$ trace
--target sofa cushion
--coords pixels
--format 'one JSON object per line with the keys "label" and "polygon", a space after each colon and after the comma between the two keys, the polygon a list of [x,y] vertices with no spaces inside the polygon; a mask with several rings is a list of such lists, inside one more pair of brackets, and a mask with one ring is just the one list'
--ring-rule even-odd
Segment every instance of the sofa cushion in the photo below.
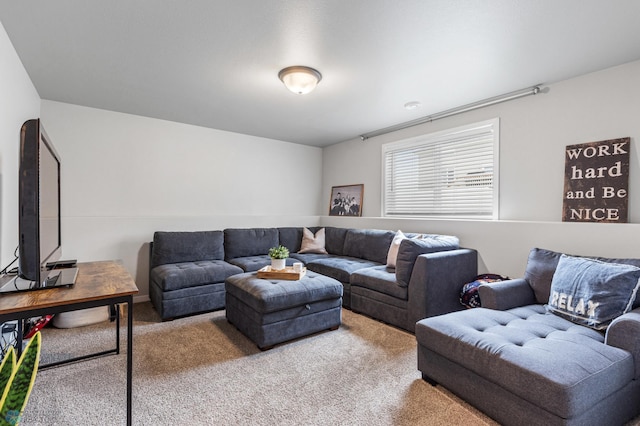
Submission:
{"label": "sofa cushion", "polygon": [[[325,247],[328,253],[335,255],[341,256],[345,255],[344,249],[344,245],[346,236],[349,229],[347,228],[325,227]],[[310,228],[311,232],[315,232],[314,228]]]}
{"label": "sofa cushion", "polygon": [[603,262],[591,259],[561,255],[552,279],[551,292],[546,310],[568,319],[573,322],[591,327],[598,330],[605,329],[614,319],[630,310],[640,284],[640,268],[630,265]]}
{"label": "sofa cushion", "polygon": [[[252,272],[257,271],[262,268],[266,266],[271,264],[271,258],[267,255],[258,255],[256,256],[251,256],[229,259],[228,262],[241,268],[247,272]],[[292,258],[287,258],[285,264],[291,266],[295,260]]]}
{"label": "sofa cushion", "polygon": [[351,229],[346,233],[344,248],[344,255],[363,259],[376,262],[380,264],[385,264],[390,245],[395,235],[393,231],[389,231],[370,229]]}
{"label": "sofa cushion", "polygon": [[604,344],[602,334],[592,329],[578,325],[552,314],[546,313],[543,305],[532,305],[505,311],[477,308],[428,318],[417,322],[416,337],[419,344],[474,372],[519,397],[564,419],[569,419],[586,411],[597,403],[625,386],[633,379],[634,373],[633,357],[629,352]]}
{"label": "sofa cushion", "polygon": [[304,263],[305,264],[312,262],[318,259],[325,259],[330,257],[334,257],[335,256],[329,254],[307,253],[302,254],[300,253],[291,253],[290,256],[295,259]]}
{"label": "sofa cushion", "polygon": [[225,259],[227,260],[236,258],[268,254],[269,249],[279,245],[279,238],[278,229],[274,228],[249,228],[245,229],[224,229],[224,239]]}
{"label": "sofa cushion", "polygon": [[307,269],[338,280],[344,283],[349,283],[350,275],[357,270],[364,268],[381,265],[378,263],[363,259],[343,256],[330,256],[323,258],[317,259],[307,263]]}
{"label": "sofa cushion", "polygon": [[244,272],[241,268],[238,267],[221,260],[205,261],[187,262],[159,265],[151,270],[151,280],[161,289],[166,292],[172,291],[189,287],[194,287],[214,283],[220,283],[230,276]]}
{"label": "sofa cushion", "polygon": [[224,256],[223,235],[222,231],[171,232],[159,231],[154,233],[151,267],[165,264],[206,260],[223,260]]}
{"label": "sofa cushion", "polygon": [[400,299],[404,300],[408,300],[408,287],[398,285],[394,272],[389,271],[385,265],[360,269],[352,273],[350,277],[350,282],[352,287],[362,287]]}
{"label": "sofa cushion", "polygon": [[300,248],[302,237],[302,227],[282,227],[278,228],[279,240],[279,244],[284,246],[288,248],[291,253],[297,252]]}
{"label": "sofa cushion", "polygon": [[[562,253],[540,248],[534,248],[530,251],[524,277],[528,281],[534,292],[537,302],[543,304],[547,303],[549,299],[552,279]],[[618,263],[632,265],[640,268],[640,259],[618,258],[588,257],[589,258],[611,263]],[[633,307],[638,307],[640,302],[637,297]]]}
{"label": "sofa cushion", "polygon": [[341,298],[343,291],[342,285],[335,280],[309,271],[305,276],[298,281],[274,280],[257,278],[256,274],[251,273],[236,275],[226,280],[225,287],[228,293],[257,312],[262,313],[270,313],[325,300],[333,300]]}
{"label": "sofa cushion", "polygon": [[300,250],[297,252],[303,254],[308,253],[327,254],[327,250],[325,248],[325,228],[319,229],[315,234],[306,227],[303,230],[303,232]]}
{"label": "sofa cushion", "polygon": [[400,245],[396,265],[396,278],[399,285],[404,286],[408,286],[413,270],[414,263],[419,255],[441,251],[459,249],[459,241],[457,237],[453,236],[429,234],[424,234],[413,238],[403,239]]}
{"label": "sofa cushion", "polygon": [[538,303],[547,303],[549,299],[552,279],[562,253],[556,252],[550,250],[534,248],[530,251],[524,277],[529,283],[533,290]]}

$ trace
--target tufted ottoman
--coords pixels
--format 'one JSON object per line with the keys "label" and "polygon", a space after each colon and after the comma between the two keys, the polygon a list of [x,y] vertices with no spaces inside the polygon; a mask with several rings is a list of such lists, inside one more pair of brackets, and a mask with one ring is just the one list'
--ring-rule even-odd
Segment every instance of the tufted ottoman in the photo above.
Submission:
{"label": "tufted ottoman", "polygon": [[638,385],[635,376],[633,356],[626,350],[603,344],[604,334],[546,313],[543,305],[530,305],[503,311],[478,308],[425,319],[416,324],[416,336],[418,343],[418,367],[424,379],[433,384],[440,383],[503,424],[549,425],[554,424],[617,424],[623,422],[632,406],[637,403]]}
{"label": "tufted ottoman", "polygon": [[306,275],[297,281],[270,279],[259,279],[255,272],[240,274],[227,278],[225,282],[226,296],[226,319],[253,341],[262,350],[267,350],[280,343],[327,329],[336,330],[341,322],[341,311],[343,288],[339,281],[307,270]]}

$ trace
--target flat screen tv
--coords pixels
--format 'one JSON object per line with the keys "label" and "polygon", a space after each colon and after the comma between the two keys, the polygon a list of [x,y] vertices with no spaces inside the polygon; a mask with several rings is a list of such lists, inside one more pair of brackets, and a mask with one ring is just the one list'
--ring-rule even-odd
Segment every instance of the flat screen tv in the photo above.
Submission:
{"label": "flat screen tv", "polygon": [[39,119],[25,121],[21,129],[20,137],[19,190],[19,213],[18,217],[19,235],[18,260],[18,277],[0,288],[0,292],[7,292],[42,289],[59,286],[68,286],[74,284],[78,269],[73,268],[55,269],[55,262],[61,257],[61,217],[60,172],[61,160],[45,131]]}

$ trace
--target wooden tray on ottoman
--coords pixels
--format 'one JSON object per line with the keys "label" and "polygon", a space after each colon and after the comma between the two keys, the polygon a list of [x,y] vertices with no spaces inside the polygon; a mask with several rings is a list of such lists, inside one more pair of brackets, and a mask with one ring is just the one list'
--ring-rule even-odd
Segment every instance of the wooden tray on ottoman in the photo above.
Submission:
{"label": "wooden tray on ottoman", "polygon": [[281,270],[273,270],[270,265],[264,267],[257,271],[257,277],[267,279],[292,280],[298,280],[302,278],[306,273],[306,267],[303,267],[301,272],[295,272],[292,266],[288,266]]}

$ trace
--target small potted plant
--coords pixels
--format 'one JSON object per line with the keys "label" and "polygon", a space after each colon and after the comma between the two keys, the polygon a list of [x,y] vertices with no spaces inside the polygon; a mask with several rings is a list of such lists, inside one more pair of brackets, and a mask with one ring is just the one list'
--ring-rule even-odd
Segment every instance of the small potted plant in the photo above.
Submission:
{"label": "small potted plant", "polygon": [[279,245],[278,247],[274,247],[270,248],[268,253],[272,260],[271,266],[273,270],[281,270],[285,269],[286,260],[289,256],[289,250],[285,246]]}

